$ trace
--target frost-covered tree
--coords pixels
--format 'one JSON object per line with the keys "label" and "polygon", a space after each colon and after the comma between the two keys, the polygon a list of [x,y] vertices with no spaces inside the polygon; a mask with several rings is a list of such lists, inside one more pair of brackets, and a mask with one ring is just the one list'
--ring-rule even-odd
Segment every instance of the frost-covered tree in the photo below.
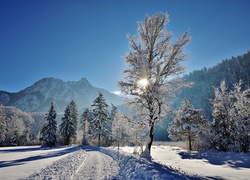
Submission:
{"label": "frost-covered tree", "polygon": [[[140,121],[133,120],[133,122],[132,120],[130,124],[129,122],[129,142],[140,147],[140,151],[143,152],[144,152],[143,147],[145,144],[146,138],[147,140],[148,133],[147,128],[144,123],[143,123]],[[136,119],[134,116],[133,119]],[[137,151],[136,153],[138,153]],[[136,152],[136,149],[135,150]]]}
{"label": "frost-covered tree", "polygon": [[111,116],[112,124],[112,140],[117,146],[119,151],[120,144],[121,145],[123,145],[129,141],[130,137],[130,128],[131,128],[128,121],[128,118],[112,104]]}
{"label": "frost-covered tree", "polygon": [[93,137],[97,137],[98,139],[98,144],[100,147],[101,141],[101,137],[105,138],[105,140],[110,139],[111,134],[110,125],[110,119],[108,110],[108,106],[104,97],[102,93],[99,92],[99,96],[95,99],[92,106],[93,108],[92,116],[89,122],[89,132]]}
{"label": "frost-covered tree", "polygon": [[13,146],[26,145],[28,144],[29,139],[24,137],[25,132],[27,129],[27,128],[24,124],[23,120],[18,115],[14,114],[9,118],[7,126],[8,126],[7,138],[8,144],[9,145]]}
{"label": "frost-covered tree", "polygon": [[88,142],[88,133],[89,121],[91,121],[92,113],[89,109],[90,108],[86,108],[83,113],[81,117],[81,121],[80,122],[81,124],[81,128],[83,132],[83,135],[82,144],[87,144]]}
{"label": "frost-covered tree", "polygon": [[169,18],[168,14],[157,13],[151,17],[147,15],[144,20],[144,22],[138,22],[137,36],[126,35],[129,40],[130,51],[124,58],[128,66],[128,69],[124,71],[125,76],[124,81],[120,81],[119,84],[123,93],[133,97],[128,100],[130,105],[134,105],[133,108],[137,108],[137,112],[140,112],[141,120],[146,123],[149,131],[149,136],[145,151],[143,152],[150,154],[151,146],[153,142],[155,130],[154,129],[157,122],[161,120],[165,116],[168,105],[167,97],[170,97],[176,89],[177,90],[181,85],[178,76],[184,72],[184,69],[181,63],[185,59],[186,55],[183,50],[188,43],[190,39],[186,31],[179,39],[172,43],[172,34],[165,29],[166,24],[169,22]]}
{"label": "frost-covered tree", "polygon": [[69,105],[70,109],[71,119],[72,117],[75,126],[75,130],[76,134],[75,137],[74,142],[76,142],[77,138],[78,122],[78,118],[79,114],[78,113],[78,109],[76,104],[75,101],[72,100]]}
{"label": "frost-covered tree", "polygon": [[246,152],[249,148],[250,128],[250,121],[249,123],[250,116],[250,112],[249,108],[250,102],[250,87],[242,91],[241,87],[242,83],[241,81],[235,85],[233,91],[228,91],[226,85],[225,81],[222,81],[220,87],[221,88],[215,88],[215,97],[213,101],[213,114],[214,120],[213,120],[211,133],[212,137],[212,142],[211,147],[222,151],[235,151],[242,152],[242,151]]}
{"label": "frost-covered tree", "polygon": [[69,103],[66,108],[64,113],[64,117],[62,117],[62,121],[60,125],[59,126],[59,131],[63,140],[64,145],[68,145],[74,141],[76,137],[76,128],[75,121],[72,116],[71,112],[71,108]]}
{"label": "frost-covered tree", "polygon": [[54,108],[53,102],[51,102],[51,106],[48,113],[45,118],[42,126],[41,133],[40,132],[41,136],[42,146],[47,146],[49,147],[54,146],[56,145],[57,135],[57,125],[56,116],[57,114]]}
{"label": "frost-covered tree", "polygon": [[24,125],[23,128],[24,126],[22,133],[19,137],[19,144],[22,145],[28,145],[32,143],[31,141],[34,140],[33,134],[30,126],[28,125]]}
{"label": "frost-covered tree", "polygon": [[213,103],[213,110],[212,114],[214,118],[212,124],[212,138],[213,140],[211,146],[216,149],[224,151],[228,151],[228,145],[231,144],[232,139],[231,138],[231,133],[233,130],[233,123],[231,120],[229,113],[231,109],[233,104],[234,98],[232,93],[228,93],[225,81],[222,81],[220,87],[221,88],[216,88],[214,89],[215,97],[212,103]]}
{"label": "frost-covered tree", "polygon": [[230,149],[234,151],[241,152],[247,152],[249,148],[250,142],[250,92],[250,88],[248,88],[242,91],[242,83],[243,83],[240,79],[240,82],[234,86],[233,95],[235,100],[230,111],[229,110],[229,115],[232,120],[233,125],[232,132],[233,139],[234,141],[232,146]]}
{"label": "frost-covered tree", "polygon": [[5,113],[1,106],[0,107],[0,146],[4,146],[6,145],[7,131],[7,118]]}
{"label": "frost-covered tree", "polygon": [[192,105],[191,101],[184,99],[180,108],[176,113],[176,115],[172,122],[170,124],[168,128],[169,137],[174,140],[188,140],[189,144],[189,150],[192,150],[192,143],[196,138],[200,132],[205,121],[204,120],[201,114],[202,110],[198,109],[194,109],[193,105]]}

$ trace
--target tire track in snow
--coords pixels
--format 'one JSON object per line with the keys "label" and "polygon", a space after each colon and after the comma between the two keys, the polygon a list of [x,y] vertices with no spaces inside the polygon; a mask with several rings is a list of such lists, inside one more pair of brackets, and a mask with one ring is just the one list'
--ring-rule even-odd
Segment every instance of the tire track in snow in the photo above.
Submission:
{"label": "tire track in snow", "polygon": [[112,179],[117,176],[119,172],[119,168],[117,162],[114,161],[113,158],[105,154],[98,151],[90,150],[91,151],[86,151],[86,157],[85,161],[84,161],[76,174],[75,173],[74,180],[91,179],[99,179],[97,180],[106,179]]}
{"label": "tire track in snow", "polygon": [[74,175],[73,173],[70,179],[74,179],[74,177],[79,171],[84,164],[87,158],[87,156],[88,155],[84,154],[85,157],[83,161],[76,171]]}

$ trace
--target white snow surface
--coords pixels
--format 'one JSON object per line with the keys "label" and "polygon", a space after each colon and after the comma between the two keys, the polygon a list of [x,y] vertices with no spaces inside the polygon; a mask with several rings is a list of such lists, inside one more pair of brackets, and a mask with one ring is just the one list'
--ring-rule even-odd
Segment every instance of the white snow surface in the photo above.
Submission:
{"label": "white snow surface", "polygon": [[229,153],[205,151],[203,152],[188,152],[177,147],[163,146],[152,146],[152,155],[153,161],[148,161],[147,159],[141,158],[137,155],[133,154],[135,147],[122,147],[118,154],[117,149],[113,147],[107,148],[103,148],[87,146],[73,146],[50,148],[41,148],[36,145],[31,147],[8,147],[0,148],[0,180],[30,179],[34,180],[49,179],[68,179],[124,179],[235,179],[240,180],[249,179],[250,173],[250,155],[246,153]]}
{"label": "white snow surface", "polygon": [[[197,152],[195,151],[189,152],[178,147],[164,146],[152,146],[151,154],[153,161],[176,170],[192,176],[196,175],[202,179],[217,179],[240,180],[250,180],[250,154],[248,153],[219,152],[213,151],[207,151]],[[134,153],[135,149],[134,147],[120,147],[121,150],[130,153]]]}
{"label": "white snow surface", "polygon": [[42,169],[56,161],[65,157],[70,153],[75,151],[79,149],[80,148],[76,146],[68,147],[44,148],[41,148],[40,146],[21,146],[17,147],[1,147],[0,150],[0,179],[3,180],[12,180],[21,179],[30,175]]}

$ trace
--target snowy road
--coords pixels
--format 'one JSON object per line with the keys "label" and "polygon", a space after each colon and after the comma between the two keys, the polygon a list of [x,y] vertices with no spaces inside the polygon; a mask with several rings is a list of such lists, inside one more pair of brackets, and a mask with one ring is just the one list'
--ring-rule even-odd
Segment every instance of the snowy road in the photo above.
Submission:
{"label": "snowy road", "polygon": [[119,168],[117,162],[113,160],[113,158],[99,151],[99,147],[90,147],[86,146],[82,148],[78,146],[78,150],[71,153],[68,156],[61,159],[33,174],[24,179],[41,180],[45,179],[62,180],[67,180],[71,179],[74,180],[91,179],[96,179],[100,180],[105,179],[113,179],[117,176],[119,172]]}
{"label": "snowy road", "polygon": [[100,179],[98,180],[105,179],[112,179],[117,176],[117,175],[119,172],[118,164],[109,156],[101,152],[90,149],[85,149],[86,153],[84,161],[82,163],[76,173],[72,178],[73,179],[80,179],[78,180],[87,179]]}
{"label": "snowy road", "polygon": [[40,146],[26,146],[20,147],[22,146],[18,147],[1,147],[0,150],[0,179],[3,180],[14,180],[19,179],[34,173],[49,165],[50,165],[54,162],[63,158],[67,156],[71,153],[80,149],[76,146],[68,147],[44,148],[40,148]]}

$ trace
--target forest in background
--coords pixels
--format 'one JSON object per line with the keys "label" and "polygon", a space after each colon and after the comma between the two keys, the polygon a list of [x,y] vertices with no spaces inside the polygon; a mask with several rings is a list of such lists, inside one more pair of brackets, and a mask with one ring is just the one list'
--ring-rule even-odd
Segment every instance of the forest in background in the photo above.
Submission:
{"label": "forest in background", "polygon": [[[244,91],[244,86],[248,86],[250,82],[250,50],[248,52],[240,56],[234,57],[224,60],[216,66],[208,68],[204,68],[200,70],[196,70],[188,74],[183,76],[183,80],[187,82],[194,82],[193,86],[184,88],[177,92],[175,101],[172,104],[172,109],[178,109],[180,106],[183,98],[187,99],[192,102],[193,106],[198,109],[203,109],[202,113],[207,120],[211,121],[213,120],[212,113],[212,104],[211,102],[214,98],[214,88],[218,88],[224,79],[229,90],[242,79],[243,81],[243,89]],[[23,112],[13,107],[6,107],[2,109],[5,111],[5,112],[9,121],[15,122],[16,121],[22,121],[22,123],[18,123],[18,125],[13,129],[18,128],[20,131],[25,132],[24,140],[24,144],[32,144],[32,142],[27,142],[33,139],[33,143],[37,143],[37,135],[39,131],[39,126],[45,115],[45,113],[41,112],[34,113],[29,113]],[[174,119],[174,114],[170,114],[161,124],[156,127],[155,140],[162,141],[168,140],[168,131],[167,133],[168,124]],[[61,116],[57,117],[57,121],[61,122]],[[117,106],[119,107],[117,108],[122,110],[125,108]],[[24,128],[20,128],[20,126],[24,126]]]}
{"label": "forest in background", "polygon": [[192,82],[194,83],[192,87],[187,87],[183,88],[176,94],[177,100],[173,104],[172,108],[178,108],[181,103],[183,98],[190,100],[193,104],[195,108],[204,109],[203,114],[207,120],[212,120],[212,106],[211,102],[214,98],[214,88],[218,88],[223,79],[227,85],[228,89],[231,90],[235,84],[239,83],[239,79],[243,81],[243,91],[245,86],[249,86],[250,82],[250,50],[248,52],[240,56],[234,57],[224,60],[220,63],[210,68],[205,67],[200,70],[195,70],[186,75],[184,75],[183,80],[186,82]]}
{"label": "forest in background", "polygon": [[[243,82],[243,86],[242,90],[244,90],[246,86],[249,86],[250,82],[250,50],[248,52],[242,55],[228,59],[223,60],[218,64],[212,67],[208,68],[204,67],[203,69],[199,70],[195,70],[183,76],[183,81],[188,83],[193,82],[193,85],[190,87],[185,87],[180,89],[176,94],[176,99],[173,101],[171,109],[176,111],[180,106],[184,98],[192,102],[193,106],[198,109],[203,109],[202,113],[205,119],[211,121],[213,120],[212,111],[212,105],[211,101],[215,98],[214,89],[220,87],[220,84],[224,79],[229,91],[232,90],[233,86],[239,82],[240,78]],[[158,140],[164,141],[164,140],[168,139],[168,133],[166,130],[169,123],[174,119],[174,113],[165,119],[160,125],[158,125],[155,137],[157,141]]]}

